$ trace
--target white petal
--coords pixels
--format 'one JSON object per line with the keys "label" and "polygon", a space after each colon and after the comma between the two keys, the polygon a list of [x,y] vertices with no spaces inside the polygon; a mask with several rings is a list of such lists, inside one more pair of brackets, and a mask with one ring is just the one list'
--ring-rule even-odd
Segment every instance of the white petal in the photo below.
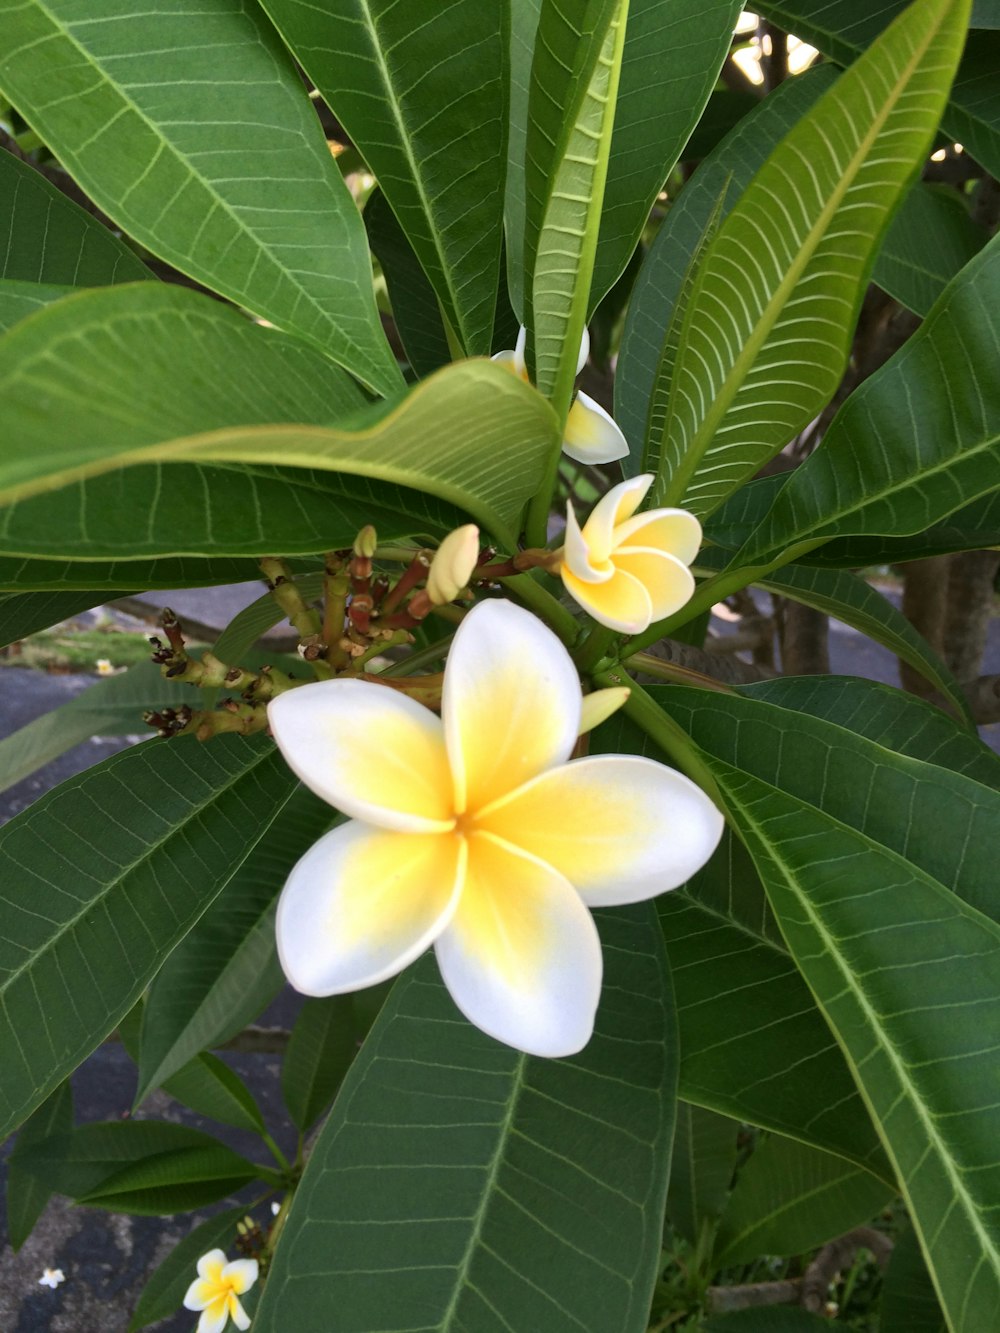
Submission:
{"label": "white petal", "polygon": [[659,621],[673,614],[687,604],[695,589],[695,580],[688,567],[673,555],[660,550],[628,546],[617,548],[611,560],[616,570],[630,575],[642,585],[650,599],[652,621]]}
{"label": "white petal", "polygon": [[605,582],[613,576],[614,568],[610,560],[604,561],[602,566],[596,565],[591,559],[590,551],[581,532],[572,503],[568,500],[565,539],[562,557],[565,564],[575,576],[585,582]]}
{"label": "white petal", "polygon": [[562,449],[567,456],[579,462],[590,464],[606,463],[626,457],[629,452],[628,444],[622,432],[608,412],[595,400],[580,390],[576,396],[567,418]]}
{"label": "white petal", "polygon": [[611,488],[598,502],[583,528],[583,534],[594,560],[603,561],[610,556],[616,543],[615,528],[633,515],[648,491],[654,479],[653,474],[643,474],[637,477],[629,478]]}
{"label": "white petal", "polygon": [[526,327],[522,325],[519,329],[514,351],[514,362],[517,373],[523,376],[526,371],[525,355],[527,336],[527,332]]}
{"label": "white petal", "polygon": [[601,986],[602,960],[599,936],[589,912],[566,879],[546,865],[483,834],[470,837],[469,862],[465,889],[455,917],[434,945],[443,979],[459,1008],[469,1020],[496,1039],[530,1054],[552,1057],[568,1056],[582,1049],[590,1038]]}
{"label": "white petal", "polygon": [[576,370],[577,377],[581,373],[588,360],[590,351],[590,338],[589,331],[585,325],[583,332]]}
{"label": "white petal", "polygon": [[430,710],[401,693],[384,686],[361,681],[333,680],[290,689],[270,702],[267,715],[279,748],[292,770],[312,790],[347,815],[382,827],[416,833],[442,831],[452,827],[451,782],[440,721]]}
{"label": "white petal", "polygon": [[707,862],[719,842],[725,821],[705,792],[683,774],[643,756],[599,755],[577,760],[540,776],[494,807],[483,817],[483,826],[497,837],[507,839],[556,869],[570,881],[590,906],[607,906],[641,901],[683,884]]}
{"label": "white petal", "polygon": [[203,1310],[199,1320],[196,1333],[222,1333],[228,1320],[227,1299],[223,1296],[214,1302],[212,1306]]}
{"label": "white petal", "polygon": [[221,1272],[227,1261],[224,1251],[220,1248],[215,1248],[201,1256],[197,1263],[197,1272],[204,1279],[218,1283],[221,1279]]}
{"label": "white petal", "polygon": [[510,368],[514,373],[519,373],[516,356],[516,353],[511,349],[504,349],[492,355],[490,359],[495,362]]}
{"label": "white petal", "polygon": [[182,1302],[184,1308],[194,1311],[200,1311],[218,1297],[218,1288],[216,1284],[199,1277],[194,1280],[188,1288]]}
{"label": "white petal", "polygon": [[643,585],[629,573],[616,569],[611,579],[603,583],[588,583],[576,578],[564,563],[559,572],[566,590],[589,615],[599,623],[618,632],[632,634],[643,632],[652,621],[652,604],[649,594]]}
{"label": "white petal", "polygon": [[540,619],[507,601],[493,600],[477,604],[464,619],[455,636],[445,672],[442,703],[445,737],[455,788],[455,811],[475,810],[570,755],[578,735],[582,696],[578,676],[566,649]]}
{"label": "white petal", "polygon": [[237,1328],[245,1333],[245,1330],[250,1328],[251,1321],[240,1302],[234,1299],[233,1306],[231,1310],[232,1319]]}
{"label": "white petal", "polygon": [[305,994],[321,996],[361,989],[393,976],[428,949],[452,915],[461,887],[465,841],[454,835],[398,834],[351,822],[324,835],[294,866],[279,900],[276,927],[277,946],[282,966],[292,985]]}

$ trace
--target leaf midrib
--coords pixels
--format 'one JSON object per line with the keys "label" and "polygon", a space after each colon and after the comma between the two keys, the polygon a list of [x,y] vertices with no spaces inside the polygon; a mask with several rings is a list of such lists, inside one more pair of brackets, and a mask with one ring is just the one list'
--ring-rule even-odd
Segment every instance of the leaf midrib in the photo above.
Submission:
{"label": "leaf midrib", "polygon": [[[913,57],[906,63],[893,86],[891,101],[886,100],[841,175],[840,180],[797,253],[795,260],[783,277],[713,399],[712,405],[685,452],[684,460],[673,474],[672,481],[660,503],[669,505],[679,503],[721,423],[735,399],[759,352],[776,327],[789,296],[825,238],[828,225],[843,200],[852,189],[878,135],[890,116],[895,113],[901,93],[939,33],[941,17],[925,35],[923,43],[916,46]],[[688,304],[688,312],[695,310],[706,281],[710,252]],[[724,495],[712,505],[713,510],[725,500]],[[839,81],[829,92],[839,89]],[[685,323],[690,328],[690,314]]]}

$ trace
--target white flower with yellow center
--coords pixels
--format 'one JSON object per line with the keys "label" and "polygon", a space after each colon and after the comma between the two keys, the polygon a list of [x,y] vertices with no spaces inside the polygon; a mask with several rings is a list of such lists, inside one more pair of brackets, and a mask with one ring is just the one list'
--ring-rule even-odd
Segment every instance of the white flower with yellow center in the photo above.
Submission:
{"label": "white flower with yellow center", "polygon": [[639,756],[601,755],[567,762],[581,728],[582,696],[576,669],[562,644],[536,617],[505,601],[477,604],[456,632],[445,672],[441,718],[408,697],[378,684],[339,679],[288,690],[269,704],[270,723],[283,756],[305,784],[351,818],[321,838],[293,868],[278,905],[277,942],[283,968],[296,989],[315,996],[365,988],[395,975],[433,944],[442,976],[458,1007],[473,1023],[503,1042],[534,1055],[565,1056],[579,1051],[590,1038],[601,986],[602,960],[599,938],[589,908],[637,902],[678,886],[705,863],[721,837],[722,817],[696,784],[666,766]]}
{"label": "white flower with yellow center", "polygon": [[681,509],[665,508],[635,513],[655,478],[650,473],[620,482],[599,501],[581,530],[571,502],[567,507],[567,527],[558,571],[568,593],[598,622],[619,632],[638,633],[685,606],[696,586],[688,567],[698,553],[702,537],[701,525],[693,515]]}
{"label": "white flower with yellow center", "polygon": [[238,1298],[249,1290],[257,1280],[259,1269],[257,1260],[240,1259],[229,1262],[221,1249],[214,1249],[202,1256],[197,1263],[198,1278],[189,1287],[183,1301],[184,1309],[201,1312],[196,1333],[221,1333],[230,1318],[239,1330],[247,1330],[251,1322]]}
{"label": "white flower with yellow center", "polygon": [[[620,429],[604,408],[586,393],[577,391],[566,422],[562,450],[570,459],[587,464],[605,463],[624,458],[629,452],[628,444]],[[497,352],[492,359],[506,366],[527,382],[529,378],[524,356],[526,341],[526,329],[522,326],[514,349]],[[581,344],[576,373],[580,374],[589,356],[589,334],[585,328]]]}

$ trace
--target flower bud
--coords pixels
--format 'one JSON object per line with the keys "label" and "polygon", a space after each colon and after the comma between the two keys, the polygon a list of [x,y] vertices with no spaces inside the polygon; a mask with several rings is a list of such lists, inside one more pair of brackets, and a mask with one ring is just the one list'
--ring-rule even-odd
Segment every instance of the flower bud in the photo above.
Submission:
{"label": "flower bud", "polygon": [[629,688],[623,686],[602,689],[585,695],[582,702],[580,729],[579,735],[582,735],[597,727],[625,704],[631,692]]}
{"label": "flower bud", "polygon": [[426,589],[432,605],[443,605],[454,600],[467,585],[478,561],[479,553],[479,531],[476,525],[468,524],[447,534],[433,557],[427,579]]}
{"label": "flower bud", "polygon": [[374,556],[377,545],[377,536],[375,528],[370,524],[364,526],[358,533],[353,544],[353,554],[357,557],[370,559]]}

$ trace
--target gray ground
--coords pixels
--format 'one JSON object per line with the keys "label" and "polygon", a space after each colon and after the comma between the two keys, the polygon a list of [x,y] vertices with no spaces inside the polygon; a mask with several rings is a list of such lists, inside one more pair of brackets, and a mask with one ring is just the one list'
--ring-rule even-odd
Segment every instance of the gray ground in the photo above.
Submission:
{"label": "gray ground", "polygon": [[[191,1218],[129,1218],[69,1207],[62,1199],[52,1200],[28,1242],[16,1256],[9,1247],[0,1220],[0,1333],[126,1333],[129,1316],[151,1272],[192,1224]],[[134,1090],[134,1070],[120,1045],[101,1046],[73,1078],[79,1121],[119,1118],[130,1107]],[[0,738],[56,707],[92,683],[92,677],[52,675],[8,668],[0,669]],[[98,738],[79,746],[0,796],[0,823],[18,813],[49,788],[106,757],[128,741]],[[262,591],[258,583],[233,588],[150,594],[150,603],[172,606],[181,617],[220,627]],[[847,627],[834,623],[831,630],[832,671],[898,684],[895,657]],[[293,1146],[294,1136],[281,1103],[275,1056],[235,1053],[226,1057],[253,1089],[272,1132],[286,1151]],[[200,1119],[157,1092],[140,1114],[182,1121],[219,1134],[237,1150],[258,1157],[254,1138]],[[155,1327],[163,1333],[191,1333],[198,1318],[183,1311]],[[1000,672],[1000,619],[993,624],[984,671]],[[296,1003],[288,992],[265,1017],[265,1021],[287,1025]],[[45,1267],[62,1267],[67,1280],[54,1291],[37,1283]],[[1000,750],[999,724],[983,729],[984,739]],[[713,630],[724,633],[727,627],[716,622]]]}

